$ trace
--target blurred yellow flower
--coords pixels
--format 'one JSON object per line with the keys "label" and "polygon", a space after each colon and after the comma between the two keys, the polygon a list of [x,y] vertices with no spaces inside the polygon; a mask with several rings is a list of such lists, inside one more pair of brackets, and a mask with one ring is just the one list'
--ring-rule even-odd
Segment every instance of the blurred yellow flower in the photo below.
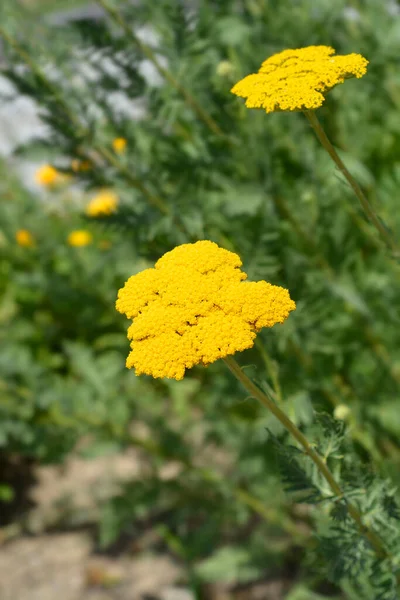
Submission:
{"label": "blurred yellow flower", "polygon": [[242,263],[238,255],[221,248],[215,243],[207,240],[181,245],[163,255],[152,268],[147,269],[129,278],[124,287],[119,290],[116,309],[134,321],[128,329],[128,337],[131,341],[131,350],[126,363],[128,368],[134,367],[137,375],[147,374],[157,378],[166,377],[181,380],[184,376],[185,370],[197,364],[207,365],[221,358],[252,347],[257,333],[262,327],[271,327],[277,323],[283,323],[295,306],[287,290],[264,281],[254,282],[244,282],[248,275],[239,269]]}
{"label": "blurred yellow flower", "polygon": [[118,197],[113,191],[109,190],[103,190],[93,197],[89,203],[86,208],[86,215],[93,217],[108,215],[116,211],[118,203]]}
{"label": "blurred yellow flower", "polygon": [[89,231],[85,230],[73,230],[68,236],[67,241],[70,246],[81,247],[91,244],[93,240],[93,236]]}
{"label": "blurred yellow flower", "polygon": [[20,246],[25,247],[31,247],[35,246],[35,241],[32,235],[28,230],[24,229],[21,229],[16,232],[15,237],[16,241]]}
{"label": "blurred yellow flower", "polygon": [[63,183],[67,181],[68,177],[50,165],[48,164],[42,166],[36,171],[35,178],[36,183],[43,186],[47,187],[51,187],[58,184]]}
{"label": "blurred yellow flower", "polygon": [[126,138],[118,137],[113,140],[112,144],[113,148],[116,152],[120,154],[124,152],[126,148],[127,142]]}
{"label": "blurred yellow flower", "polygon": [[249,75],[240,81],[232,88],[231,92],[246,99],[246,107],[251,108],[264,108],[267,113],[277,111],[295,111],[316,109],[322,105],[325,99],[324,94],[338,84],[343,83],[345,79],[354,77],[360,78],[366,73],[368,61],[361,54],[336,55],[333,48],[326,46],[310,46],[299,49],[288,49],[272,56],[263,62],[258,73]]}

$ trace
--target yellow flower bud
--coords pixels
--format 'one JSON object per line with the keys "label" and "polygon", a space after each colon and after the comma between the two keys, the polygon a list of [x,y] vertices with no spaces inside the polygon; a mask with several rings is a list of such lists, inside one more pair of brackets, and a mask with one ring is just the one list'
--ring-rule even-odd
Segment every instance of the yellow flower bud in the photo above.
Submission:
{"label": "yellow flower bud", "polygon": [[335,407],[334,412],[334,417],[339,420],[345,420],[350,416],[351,412],[351,410],[349,406],[344,404],[340,404]]}
{"label": "yellow flower bud", "polygon": [[227,60],[222,60],[224,61],[219,62],[216,68],[216,72],[218,76],[223,77],[225,77],[232,74],[234,70],[234,66],[231,62]]}

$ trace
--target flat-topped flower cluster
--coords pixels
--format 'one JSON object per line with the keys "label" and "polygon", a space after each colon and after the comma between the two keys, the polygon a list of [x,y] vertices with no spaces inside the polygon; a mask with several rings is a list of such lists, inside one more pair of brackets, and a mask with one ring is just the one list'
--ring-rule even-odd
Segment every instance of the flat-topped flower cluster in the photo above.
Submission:
{"label": "flat-topped flower cluster", "polygon": [[257,333],[262,327],[271,327],[277,323],[283,323],[295,306],[287,290],[264,281],[254,282],[245,282],[247,275],[240,268],[242,263],[238,255],[221,248],[215,243],[206,240],[190,244],[180,245],[160,258],[153,268],[147,269],[129,278],[124,287],[119,290],[116,309],[134,321],[127,331],[132,349],[127,359],[127,367],[134,367],[137,375],[148,374],[156,378],[163,377],[182,379],[186,370],[197,364],[207,365],[221,358],[252,347]]}
{"label": "flat-topped flower cluster", "polygon": [[264,108],[266,112],[283,111],[313,110],[321,106],[325,99],[324,94],[338,84],[343,83],[345,79],[353,77],[360,78],[366,73],[368,61],[362,55],[354,53],[347,55],[335,55],[335,50],[328,46],[308,46],[300,49],[287,49],[270,57],[262,63],[258,73],[248,75],[234,86],[231,91],[238,96],[246,98],[246,107],[251,108]]}

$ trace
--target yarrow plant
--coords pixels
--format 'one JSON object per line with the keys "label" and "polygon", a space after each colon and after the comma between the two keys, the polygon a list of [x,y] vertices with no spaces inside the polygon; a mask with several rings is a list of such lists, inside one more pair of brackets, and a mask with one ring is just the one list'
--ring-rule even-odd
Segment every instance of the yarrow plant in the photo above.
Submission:
{"label": "yarrow plant", "polygon": [[296,49],[287,49],[270,57],[263,62],[258,73],[249,75],[235,84],[231,90],[233,94],[245,98],[247,108],[263,108],[267,113],[283,111],[303,111],[319,140],[333,161],[347,180],[357,197],[367,217],[377,230],[395,255],[400,256],[400,251],[388,229],[377,215],[361,188],[348,170],[332,145],[315,113],[315,109],[320,108],[325,100],[325,94],[335,86],[350,78],[361,78],[367,71],[368,60],[359,54],[336,55],[334,49],[328,46],[319,45]]}
{"label": "yarrow plant", "polygon": [[[183,379],[186,370],[197,364],[207,365],[222,358],[231,372],[249,393],[268,409],[301,446],[326,482],[337,500],[344,501],[344,493],[324,460],[308,441],[305,436],[268,394],[261,390],[243,371],[232,355],[238,352],[252,347],[257,333],[261,328],[284,322],[296,306],[286,289],[263,281],[255,282],[246,282],[247,275],[240,268],[242,263],[238,255],[222,248],[210,241],[205,240],[190,244],[183,244],[166,253],[158,260],[153,269],[147,269],[131,277],[119,291],[116,309],[134,321],[127,331],[132,349],[125,364],[128,368],[135,367],[136,375],[145,374],[158,378]],[[346,508],[361,534],[367,539],[379,558],[391,558],[389,553],[380,537],[368,527],[357,507],[346,498]]]}
{"label": "yarrow plant", "polygon": [[244,282],[248,275],[240,269],[242,263],[238,255],[221,248],[215,243],[206,240],[190,244],[184,244],[167,253],[157,261],[154,269],[148,269],[131,277],[119,292],[116,307],[119,312],[134,320],[128,331],[132,349],[127,360],[127,367],[134,367],[138,375],[143,373],[156,377],[167,377],[179,380],[183,378],[186,370],[197,364],[207,365],[221,358],[252,347],[258,331],[265,327],[271,327],[277,323],[283,323],[295,306],[287,290],[264,281],[254,282]]}
{"label": "yarrow plant", "polygon": [[[58,155],[85,190],[117,189],[134,200],[98,225],[128,231],[126,246],[92,266],[98,251],[70,251],[74,303],[53,301],[55,323],[60,323],[69,340],[75,315],[78,341],[89,345],[90,353],[78,344],[65,347],[69,357],[61,370],[82,383],[82,396],[67,388],[77,408],[77,421],[82,422],[81,402],[100,415],[101,439],[118,436],[155,457],[156,472],[161,460],[180,460],[183,468],[166,494],[152,468],[150,489],[145,478],[129,487],[108,516],[104,529],[132,523],[144,502],[154,516],[158,494],[168,511],[167,527],[187,554],[196,580],[204,563],[204,553],[216,557],[225,578],[226,562],[216,555],[237,541],[244,573],[255,556],[264,576],[266,560],[261,560],[259,519],[250,518],[253,512],[286,531],[289,552],[298,547],[297,524],[306,532],[299,543],[316,549],[308,517],[317,514],[317,533],[326,567],[312,560],[313,587],[319,587],[319,573],[327,573],[336,586],[342,581],[345,597],[396,600],[396,594],[362,594],[364,580],[378,576],[376,565],[394,573],[398,570],[397,511],[392,490],[370,482],[369,451],[373,468],[393,471],[400,459],[386,460],[392,447],[373,422],[393,397],[393,384],[399,380],[388,365],[396,346],[395,327],[382,327],[395,297],[377,256],[367,246],[364,226],[351,238],[353,220],[335,214],[335,196],[325,198],[324,211],[312,211],[314,231],[308,231],[310,210],[303,213],[306,229],[280,200],[289,190],[304,191],[304,203],[313,201],[313,189],[298,154],[291,152],[289,136],[297,124],[278,122],[271,130],[270,148],[278,150],[268,169],[271,185],[266,188],[261,149],[240,144],[241,138],[257,141],[259,122],[239,122],[227,90],[238,77],[238,39],[244,55],[263,54],[266,25],[278,32],[289,23],[274,16],[286,10],[279,4],[254,8],[254,3],[210,3],[188,20],[180,3],[142,4],[123,15],[110,0],[99,0],[107,13],[95,29],[80,21],[77,33],[85,51],[67,59],[60,72],[72,77],[54,77],[58,69],[48,69],[46,53],[38,55],[24,35],[1,34],[15,67],[14,79],[25,94],[28,82],[57,144]],[[159,256],[176,245],[202,238],[207,230],[222,246],[227,239],[250,257],[252,273],[280,274],[293,295],[301,297],[305,309],[289,315],[294,306],[288,291],[264,282],[248,282],[241,270],[240,258],[228,252],[217,268],[198,270],[201,261],[179,247],[161,258],[155,267],[133,276],[118,299],[133,322],[128,331],[132,347],[127,366],[153,377],[190,378],[179,382],[133,378],[130,398],[125,397],[119,342],[100,311],[108,304],[110,281],[120,280],[127,261]],[[290,112],[303,110],[311,124],[331,87],[359,74],[364,58],[339,57],[329,50],[301,75],[293,76],[292,97],[281,95],[280,103],[292,102]],[[220,358],[248,392],[241,395],[257,399],[270,410],[287,432],[271,425],[270,432],[248,437],[250,422],[270,424],[248,401],[240,406],[227,399],[220,414],[221,389],[236,392],[216,364],[208,370],[206,395],[202,391],[203,367]],[[122,86],[132,100],[146,96],[146,111],[133,128],[111,99]],[[263,360],[268,370],[259,388],[236,362],[236,353],[257,344],[251,363]],[[208,476],[217,464],[202,468],[201,446],[223,446],[228,460],[214,485]],[[316,506],[306,513],[307,528],[282,499],[276,469],[280,467],[282,487],[296,492],[296,500]],[[102,80],[82,79],[75,88],[73,75],[82,55],[98,70]],[[146,86],[138,68],[144,58],[151,61],[163,81],[159,87]],[[161,38],[156,51],[136,36],[137,25],[149,22]],[[199,445],[187,433],[194,417],[190,398],[196,402],[196,416],[204,414]],[[264,332],[271,358],[260,340],[259,330],[291,315],[289,325]],[[131,415],[138,424],[143,421],[151,439],[131,434]],[[291,51],[285,65],[300,66],[307,49]],[[118,67],[104,77],[103,58],[106,54]],[[116,426],[103,425],[103,413],[111,407]],[[381,373],[362,385],[376,359]],[[292,15],[292,40],[305,38]],[[309,99],[297,109],[293,97],[299,90]],[[135,148],[135,170],[123,154],[129,148]],[[39,388],[39,435],[42,439],[43,403]],[[221,22],[232,24],[235,36],[222,35]],[[346,278],[353,264],[358,266],[349,291]],[[249,513],[235,509],[247,494]],[[311,400],[330,414],[313,415]],[[194,537],[205,521],[210,537]],[[281,449],[272,464],[270,450],[274,442]],[[316,178],[325,176],[324,164],[316,164]],[[60,406],[65,406],[65,386],[60,384]],[[348,578],[354,580],[355,595],[348,594]],[[191,498],[196,509],[195,528],[191,520]],[[70,319],[64,319],[64,305],[71,304]],[[12,233],[27,218],[12,221]],[[229,413],[235,415],[231,423],[219,424]],[[109,240],[100,240],[96,247],[106,250]],[[49,401],[58,403],[50,383]],[[161,394],[169,403],[150,401]],[[269,203],[258,202],[269,189]],[[283,86],[289,81],[284,73],[277,84]],[[215,507],[218,521],[212,521],[211,504]],[[347,120],[331,122],[333,130]],[[271,300],[271,287],[281,291]],[[285,296],[286,314],[279,315]],[[214,52],[197,52],[212,45]],[[188,369],[197,365],[193,380]],[[88,364],[86,384],[84,369],[85,356]],[[10,406],[16,391],[12,382]],[[107,372],[115,372],[118,385]],[[193,56],[200,67],[192,69]],[[381,316],[375,325],[374,310]],[[281,469],[280,458],[288,459]],[[104,282],[104,303],[100,294]]]}

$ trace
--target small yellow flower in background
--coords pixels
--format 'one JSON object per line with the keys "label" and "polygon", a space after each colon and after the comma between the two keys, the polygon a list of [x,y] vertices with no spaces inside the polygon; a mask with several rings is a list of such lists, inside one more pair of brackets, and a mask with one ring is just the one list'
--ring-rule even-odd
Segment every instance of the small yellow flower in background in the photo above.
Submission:
{"label": "small yellow flower in background", "polygon": [[46,164],[38,169],[35,175],[35,180],[37,184],[47,187],[51,187],[66,182],[68,177],[50,165]]}
{"label": "small yellow flower in background", "polygon": [[35,246],[35,241],[32,235],[28,230],[24,229],[21,229],[16,232],[15,237],[16,240],[18,244],[22,247],[31,247]]}
{"label": "small yellow flower in background", "polygon": [[85,230],[73,230],[68,236],[67,241],[70,246],[81,247],[91,244],[93,240],[93,236],[89,231]]}
{"label": "small yellow flower in background", "polygon": [[135,368],[136,375],[147,374],[157,378],[166,377],[181,380],[184,376],[185,370],[197,364],[207,365],[221,358],[252,347],[257,333],[262,327],[271,327],[277,323],[283,323],[295,306],[287,290],[264,281],[254,282],[243,282],[248,277],[240,268],[242,263],[238,255],[222,248],[210,241],[200,241],[195,243],[181,245],[163,255],[152,268],[147,269],[129,278],[124,287],[119,290],[116,309],[134,321],[127,330],[132,349],[127,359],[126,366]]}
{"label": "small yellow flower in background", "polygon": [[74,159],[71,162],[71,169],[75,172],[79,172],[86,171],[90,169],[92,165],[91,165],[90,161],[86,160]]}
{"label": "small yellow flower in background", "polygon": [[310,46],[302,49],[288,49],[272,56],[263,62],[257,74],[251,74],[240,81],[232,88],[231,92],[246,99],[246,107],[251,108],[264,108],[267,113],[277,111],[295,111],[316,109],[322,105],[325,99],[324,94],[338,84],[343,83],[345,79],[354,77],[360,78],[366,73],[368,61],[361,54],[336,55],[333,48],[326,46]]}
{"label": "small yellow flower in background", "polygon": [[93,217],[102,216],[106,216],[111,214],[116,211],[118,203],[118,197],[113,191],[109,190],[104,190],[95,195],[89,203],[86,208],[86,215]]}
{"label": "small yellow flower in background", "polygon": [[125,151],[127,144],[127,140],[124,138],[120,137],[113,139],[112,145],[114,150],[119,154],[123,153]]}

